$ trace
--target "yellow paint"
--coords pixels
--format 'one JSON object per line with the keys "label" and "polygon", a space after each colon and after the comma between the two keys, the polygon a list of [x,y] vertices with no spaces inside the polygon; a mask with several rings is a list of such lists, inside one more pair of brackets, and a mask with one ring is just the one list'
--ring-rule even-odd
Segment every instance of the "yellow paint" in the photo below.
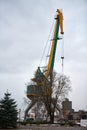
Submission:
{"label": "yellow paint", "polygon": [[[52,60],[54,48],[54,45],[55,41],[54,43],[56,35],[56,29],[58,24],[58,20],[57,18],[54,29],[54,34],[53,38],[52,43],[50,54],[49,61],[48,59],[47,71],[45,75],[46,78],[48,78],[50,71]],[[56,12],[59,14],[57,14],[59,18],[60,32],[62,34],[64,34],[63,27],[63,14],[62,13],[58,8]]]}

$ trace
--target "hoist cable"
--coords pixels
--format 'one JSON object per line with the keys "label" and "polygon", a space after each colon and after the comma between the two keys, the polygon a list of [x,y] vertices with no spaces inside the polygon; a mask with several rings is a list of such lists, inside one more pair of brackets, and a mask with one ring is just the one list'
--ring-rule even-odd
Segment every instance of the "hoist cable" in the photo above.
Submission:
{"label": "hoist cable", "polygon": [[47,64],[47,60],[49,56],[49,52],[51,47],[51,41],[48,48],[48,50],[46,58],[45,64]]}
{"label": "hoist cable", "polygon": [[62,74],[63,76],[64,66],[64,36],[61,38],[63,39],[61,45],[61,54],[62,66]]}
{"label": "hoist cable", "polygon": [[61,57],[64,57],[64,36],[62,36],[62,40],[60,41],[62,41],[61,46]]}
{"label": "hoist cable", "polygon": [[54,24],[54,20],[53,20],[51,28],[49,33],[48,38],[45,45],[42,55],[39,65],[40,66],[42,62],[44,56],[47,46],[47,44],[49,40],[52,30]]}

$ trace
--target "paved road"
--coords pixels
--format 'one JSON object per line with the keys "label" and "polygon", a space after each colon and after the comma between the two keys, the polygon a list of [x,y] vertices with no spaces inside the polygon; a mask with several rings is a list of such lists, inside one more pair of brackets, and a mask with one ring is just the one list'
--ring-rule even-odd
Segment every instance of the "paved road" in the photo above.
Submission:
{"label": "paved road", "polygon": [[35,125],[31,126],[27,126],[23,128],[24,127],[17,129],[20,130],[87,130],[87,128],[77,127],[67,127],[53,126],[38,126]]}
{"label": "paved road", "polygon": [[36,128],[32,127],[27,130],[87,130],[86,128],[76,127],[34,127]]}
{"label": "paved road", "polygon": [[[87,130],[87,128],[77,127],[32,127],[34,126],[28,128],[24,128],[12,129],[7,129],[10,130]],[[4,129],[0,129],[1,130],[6,130]]]}

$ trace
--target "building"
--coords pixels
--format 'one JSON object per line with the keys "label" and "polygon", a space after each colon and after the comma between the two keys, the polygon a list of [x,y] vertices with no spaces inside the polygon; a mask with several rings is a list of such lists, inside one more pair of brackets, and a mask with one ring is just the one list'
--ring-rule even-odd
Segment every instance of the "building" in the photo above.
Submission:
{"label": "building", "polygon": [[77,111],[69,113],[68,118],[70,120],[76,120],[87,119],[87,111],[82,110],[78,110],[80,111]]}
{"label": "building", "polygon": [[75,111],[72,109],[72,101],[68,101],[70,100],[66,98],[65,101],[62,102],[62,110],[64,118],[64,119],[68,119],[68,115],[73,112]]}
{"label": "building", "polygon": [[72,110],[72,101],[68,101],[70,100],[66,98],[65,101],[62,102],[62,110],[64,118],[64,119],[69,120],[76,120],[87,119],[87,111],[82,110],[76,111],[75,112],[73,108]]}

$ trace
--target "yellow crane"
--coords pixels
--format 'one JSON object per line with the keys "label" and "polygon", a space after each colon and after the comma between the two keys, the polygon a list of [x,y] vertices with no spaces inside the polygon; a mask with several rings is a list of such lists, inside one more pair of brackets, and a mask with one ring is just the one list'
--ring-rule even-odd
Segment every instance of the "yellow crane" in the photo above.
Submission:
{"label": "yellow crane", "polygon": [[[45,72],[45,73],[41,71],[40,67],[39,66],[37,70],[34,78],[32,78],[33,84],[27,85],[27,96],[30,100],[31,98],[31,102],[30,104],[26,110],[25,113],[25,118],[29,110],[33,107],[36,102],[37,102],[39,96],[40,97],[49,96],[51,92],[48,78],[49,78],[50,74],[50,72],[54,71],[53,70],[55,58],[56,49],[57,45],[57,41],[59,40],[59,33],[63,35],[64,34],[63,27],[63,15],[61,11],[62,10],[57,9],[57,14],[55,18],[55,23],[53,37],[51,47],[50,53],[48,61],[47,68]],[[60,31],[59,31],[59,27],[60,27]]]}
{"label": "yellow crane", "polygon": [[39,66],[38,69],[37,69],[35,78],[32,78],[32,82],[33,81],[37,83],[34,85],[28,85],[27,88],[27,97],[29,98],[33,96],[47,95],[47,92],[49,88],[46,88],[46,83],[50,73],[51,71],[52,73],[54,65],[55,57],[57,42],[59,39],[59,26],[60,28],[60,34],[64,35],[62,34],[64,34],[63,27],[63,16],[62,12],[58,9],[56,10],[57,14],[55,18],[55,24],[53,38],[52,40],[50,53],[48,61],[47,68],[45,73],[41,72],[41,70]]}

